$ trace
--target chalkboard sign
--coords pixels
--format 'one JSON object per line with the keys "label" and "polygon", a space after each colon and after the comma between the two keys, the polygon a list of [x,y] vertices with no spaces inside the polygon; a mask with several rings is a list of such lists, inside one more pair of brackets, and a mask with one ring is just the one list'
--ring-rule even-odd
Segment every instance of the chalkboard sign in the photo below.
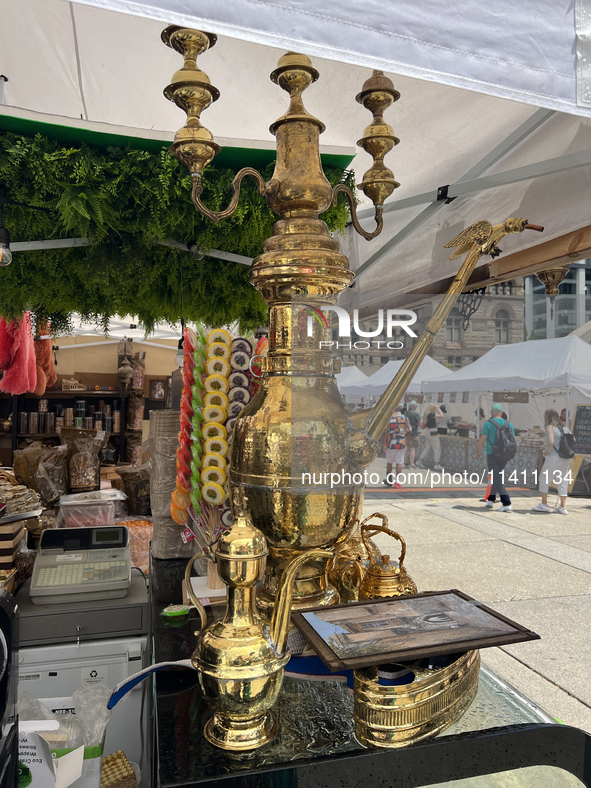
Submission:
{"label": "chalkboard sign", "polygon": [[576,443],[575,450],[577,454],[587,454],[591,455],[591,405],[576,405],[573,427],[572,431],[576,439]]}

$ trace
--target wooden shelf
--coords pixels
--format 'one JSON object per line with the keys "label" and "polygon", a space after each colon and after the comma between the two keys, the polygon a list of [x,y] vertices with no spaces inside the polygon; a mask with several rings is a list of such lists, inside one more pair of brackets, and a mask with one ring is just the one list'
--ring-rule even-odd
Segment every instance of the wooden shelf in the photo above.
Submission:
{"label": "wooden shelf", "polygon": [[59,437],[59,433],[17,433],[17,438],[54,438]]}
{"label": "wooden shelf", "polygon": [[121,392],[118,388],[117,390],[105,391],[88,390],[70,391],[66,391],[48,390],[40,397],[31,393],[24,394],[26,398],[40,400],[38,399],[57,398],[91,397],[114,398],[121,398]]}

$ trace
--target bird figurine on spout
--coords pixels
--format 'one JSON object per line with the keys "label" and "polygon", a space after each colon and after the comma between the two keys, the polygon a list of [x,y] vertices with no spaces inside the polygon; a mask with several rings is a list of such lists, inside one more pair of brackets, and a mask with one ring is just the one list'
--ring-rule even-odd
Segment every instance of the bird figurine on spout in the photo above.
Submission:
{"label": "bird figurine on spout", "polygon": [[464,230],[448,243],[444,248],[456,248],[449,259],[453,260],[468,252],[473,252],[479,256],[490,255],[493,259],[500,255],[502,251],[497,244],[506,234],[522,232],[525,228],[542,232],[544,228],[536,225],[530,225],[527,220],[519,218],[509,218],[504,222],[493,227],[489,221],[483,220],[475,223]]}

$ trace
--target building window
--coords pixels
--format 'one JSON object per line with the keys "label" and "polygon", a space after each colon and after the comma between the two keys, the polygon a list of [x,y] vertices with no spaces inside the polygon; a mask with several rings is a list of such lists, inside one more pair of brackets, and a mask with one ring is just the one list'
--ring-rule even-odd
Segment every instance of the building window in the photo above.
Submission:
{"label": "building window", "polygon": [[510,316],[507,310],[502,309],[497,311],[495,318],[495,344],[507,344],[509,341],[509,320]]}
{"label": "building window", "polygon": [[461,318],[457,309],[453,309],[446,321],[446,342],[460,343],[461,339]]}
{"label": "building window", "polygon": [[447,361],[449,366],[455,369],[459,369],[462,365],[460,356],[448,356]]}

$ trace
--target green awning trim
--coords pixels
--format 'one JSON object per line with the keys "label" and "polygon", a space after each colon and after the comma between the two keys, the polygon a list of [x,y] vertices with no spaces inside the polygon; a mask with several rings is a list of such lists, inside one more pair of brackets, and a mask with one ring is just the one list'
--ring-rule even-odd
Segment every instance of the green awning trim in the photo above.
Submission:
{"label": "green awning trim", "polygon": [[[83,142],[98,147],[124,147],[156,153],[169,147],[172,142],[172,133],[170,140],[158,140],[74,126],[0,114],[0,130],[17,134],[30,135],[40,134],[64,144],[78,145]],[[260,149],[248,147],[223,147],[220,153],[214,158],[215,167],[237,170],[243,167],[252,167],[260,170],[268,167],[276,158],[275,149]],[[321,158],[323,165],[346,170],[354,158],[354,154],[343,154],[321,153]]]}

